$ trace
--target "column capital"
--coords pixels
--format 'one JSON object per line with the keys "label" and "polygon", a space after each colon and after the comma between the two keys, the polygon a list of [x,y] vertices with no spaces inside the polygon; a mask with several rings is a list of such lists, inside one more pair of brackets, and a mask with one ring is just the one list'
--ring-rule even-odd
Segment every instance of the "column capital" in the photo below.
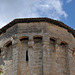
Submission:
{"label": "column capital", "polygon": [[62,41],[58,38],[57,40],[56,38],[55,46],[55,50],[59,50],[61,42]]}
{"label": "column capital", "polygon": [[12,41],[12,45],[13,44],[17,43],[19,39],[18,38],[17,36],[13,36],[11,37]]}
{"label": "column capital", "polygon": [[34,44],[33,36],[31,36],[30,38],[29,36],[28,44],[29,48],[32,48]]}

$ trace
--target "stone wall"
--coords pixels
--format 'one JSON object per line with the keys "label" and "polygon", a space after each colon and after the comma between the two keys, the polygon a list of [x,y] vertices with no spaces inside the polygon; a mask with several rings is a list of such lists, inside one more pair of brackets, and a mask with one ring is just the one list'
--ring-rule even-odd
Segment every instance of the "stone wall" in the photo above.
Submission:
{"label": "stone wall", "polygon": [[0,46],[1,52],[0,59],[0,65],[3,65],[3,74],[1,75],[75,75],[75,56],[74,48],[75,40],[74,36],[65,29],[61,27],[45,22],[35,22],[33,23],[18,23],[7,30],[6,33],[1,34],[0,37]]}

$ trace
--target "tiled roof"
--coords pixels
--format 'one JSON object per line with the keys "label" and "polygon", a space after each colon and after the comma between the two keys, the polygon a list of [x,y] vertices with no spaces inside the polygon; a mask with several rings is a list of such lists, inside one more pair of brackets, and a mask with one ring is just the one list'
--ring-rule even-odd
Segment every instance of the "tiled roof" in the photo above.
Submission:
{"label": "tiled roof", "polygon": [[19,19],[15,19],[8,24],[4,26],[4,27],[0,29],[0,34],[4,33],[4,31],[5,33],[7,29],[18,23],[24,23],[37,22],[48,22],[56,25],[64,28],[68,30],[69,33],[70,31],[71,35],[72,33],[75,38],[75,30],[74,30],[70,27],[59,21],[48,18],[21,18]]}

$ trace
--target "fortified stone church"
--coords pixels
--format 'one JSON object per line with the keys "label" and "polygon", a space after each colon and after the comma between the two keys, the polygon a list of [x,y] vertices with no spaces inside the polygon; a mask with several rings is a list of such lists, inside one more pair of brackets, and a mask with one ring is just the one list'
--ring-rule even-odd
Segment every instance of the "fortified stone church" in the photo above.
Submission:
{"label": "fortified stone church", "polygon": [[54,20],[49,18],[24,18],[22,19],[16,19],[12,21],[8,24],[2,28],[0,30],[0,74],[3,75],[75,75],[75,30],[74,30],[63,23],[59,21]]}

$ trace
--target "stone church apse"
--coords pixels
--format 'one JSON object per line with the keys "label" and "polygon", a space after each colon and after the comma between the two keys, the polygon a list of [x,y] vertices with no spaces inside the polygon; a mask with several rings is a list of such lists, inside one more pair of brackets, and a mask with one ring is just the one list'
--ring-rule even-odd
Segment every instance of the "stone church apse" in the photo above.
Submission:
{"label": "stone church apse", "polygon": [[75,30],[74,30],[63,23],[59,21],[48,18],[23,18],[21,19],[16,19],[12,21],[8,24],[4,26],[4,27],[0,29],[0,74],[3,75],[75,75]]}

